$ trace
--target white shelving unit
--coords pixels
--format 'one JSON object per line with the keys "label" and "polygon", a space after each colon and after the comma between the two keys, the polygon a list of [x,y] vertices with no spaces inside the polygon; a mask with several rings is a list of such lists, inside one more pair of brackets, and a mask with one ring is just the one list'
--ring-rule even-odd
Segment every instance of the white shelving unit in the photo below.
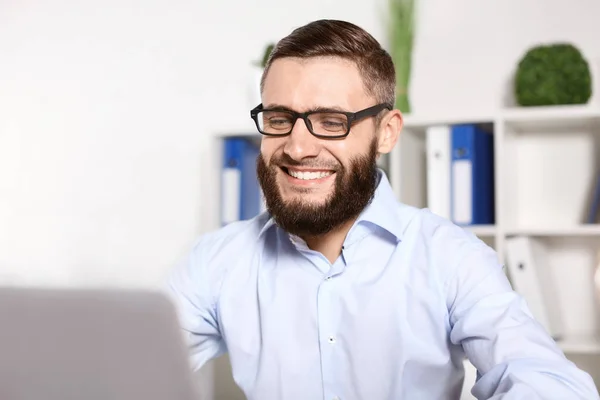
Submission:
{"label": "white shelving unit", "polygon": [[505,240],[512,236],[530,236],[541,240],[548,253],[548,265],[558,283],[558,295],[565,322],[565,337],[557,342],[569,357],[591,356],[600,358],[600,303],[594,289],[594,271],[600,260],[600,224],[585,224],[586,217],[596,181],[600,157],[600,108],[593,105],[505,109],[491,115],[407,116],[399,143],[387,159],[390,180],[397,196],[402,202],[419,207],[427,207],[426,132],[430,126],[466,123],[489,124],[494,133],[495,205],[495,225],[466,227],[495,249],[502,263],[505,258]]}

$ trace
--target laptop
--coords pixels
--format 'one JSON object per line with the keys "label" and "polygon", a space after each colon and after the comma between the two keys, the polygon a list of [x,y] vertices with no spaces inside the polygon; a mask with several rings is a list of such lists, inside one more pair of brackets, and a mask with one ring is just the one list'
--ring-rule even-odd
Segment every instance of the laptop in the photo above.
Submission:
{"label": "laptop", "polygon": [[136,290],[74,289],[0,288],[0,399],[5,400],[197,400],[192,379],[192,372],[174,307],[167,297],[159,292]]}

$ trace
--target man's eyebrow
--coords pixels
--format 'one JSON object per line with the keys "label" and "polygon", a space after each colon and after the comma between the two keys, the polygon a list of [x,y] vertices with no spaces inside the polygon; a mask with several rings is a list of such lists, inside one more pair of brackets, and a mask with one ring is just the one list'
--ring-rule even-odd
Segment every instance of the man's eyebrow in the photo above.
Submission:
{"label": "man's eyebrow", "polygon": [[317,106],[306,111],[319,112],[346,112],[348,111],[338,106]]}
{"label": "man's eyebrow", "polygon": [[283,105],[274,103],[270,103],[268,104],[263,104],[263,109],[273,109],[284,110],[293,111],[292,109]]}
{"label": "man's eyebrow", "polygon": [[[338,106],[313,106],[303,111],[306,112],[348,112],[348,111]],[[275,109],[291,111],[295,111],[288,107],[287,106],[275,103],[270,103],[262,107],[265,109]]]}

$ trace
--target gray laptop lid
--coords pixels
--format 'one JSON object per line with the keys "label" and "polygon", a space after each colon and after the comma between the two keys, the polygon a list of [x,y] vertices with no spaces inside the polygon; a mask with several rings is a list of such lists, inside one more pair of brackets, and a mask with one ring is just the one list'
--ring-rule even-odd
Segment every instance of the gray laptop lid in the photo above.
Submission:
{"label": "gray laptop lid", "polygon": [[138,291],[77,290],[0,288],[0,399],[5,400],[167,400],[191,400],[197,398],[193,393],[192,376],[174,308],[167,298],[158,293]]}

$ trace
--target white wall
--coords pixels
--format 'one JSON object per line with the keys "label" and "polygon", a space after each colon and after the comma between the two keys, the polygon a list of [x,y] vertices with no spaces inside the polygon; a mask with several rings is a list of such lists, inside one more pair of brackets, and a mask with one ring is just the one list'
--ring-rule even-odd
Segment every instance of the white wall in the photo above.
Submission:
{"label": "white wall", "polygon": [[[385,43],[385,0],[368,1],[310,0],[303,2],[275,0],[249,1],[118,0],[80,1],[3,0],[0,4],[0,284],[112,285],[155,286],[198,234],[217,227],[218,175],[215,134],[221,131],[254,129],[247,113],[253,105],[247,95],[252,69],[250,62],[260,57],[264,44],[288,33],[293,28],[316,18],[346,18],[364,27]],[[423,0],[421,6],[411,94],[415,113],[436,112],[480,113],[501,105],[512,69],[528,45],[541,41],[573,40],[593,59],[600,59],[598,15],[600,4],[594,0],[500,0],[483,2],[476,0]]]}

